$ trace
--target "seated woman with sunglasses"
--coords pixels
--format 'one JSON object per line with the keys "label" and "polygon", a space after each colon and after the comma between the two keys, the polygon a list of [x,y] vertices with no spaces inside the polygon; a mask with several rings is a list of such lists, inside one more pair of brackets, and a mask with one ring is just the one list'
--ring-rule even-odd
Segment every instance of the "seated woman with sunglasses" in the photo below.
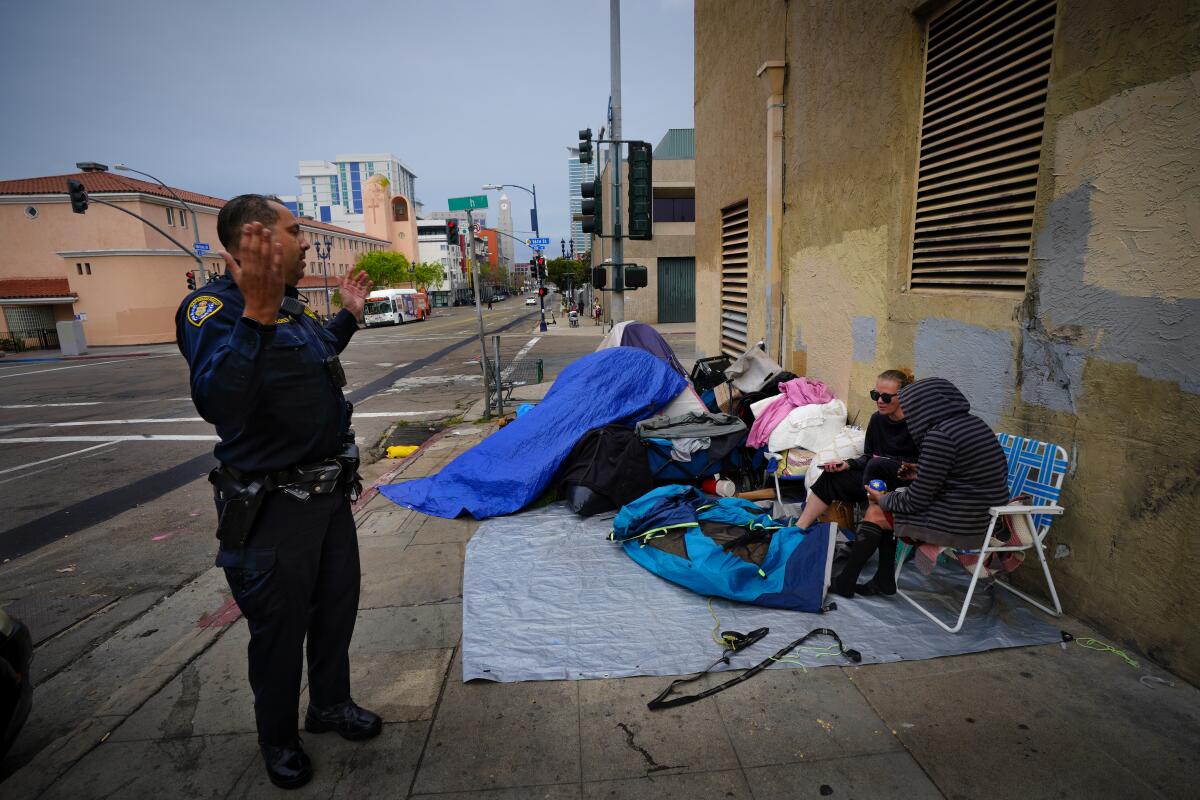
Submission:
{"label": "seated woman with sunglasses", "polygon": [[[875,479],[883,480],[889,491],[908,484],[914,478],[918,449],[909,434],[898,399],[898,391],[914,382],[913,373],[900,370],[887,370],[879,375],[870,395],[877,408],[866,428],[864,454],[859,458],[823,464],[823,473],[811,488],[796,526],[807,529],[835,500],[850,504],[868,501],[865,484]],[[860,570],[876,549],[880,550],[880,564],[887,563],[888,553],[894,561],[896,546],[894,537],[874,523],[864,521],[859,525],[849,561],[831,584],[831,590],[845,597],[852,597],[856,590],[861,594],[895,594],[894,575],[892,569],[880,569],[870,583],[856,586]]]}

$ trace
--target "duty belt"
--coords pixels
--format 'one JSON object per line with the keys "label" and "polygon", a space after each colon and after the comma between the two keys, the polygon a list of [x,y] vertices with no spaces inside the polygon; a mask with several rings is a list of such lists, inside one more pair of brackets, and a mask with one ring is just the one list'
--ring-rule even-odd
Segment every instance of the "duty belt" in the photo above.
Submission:
{"label": "duty belt", "polygon": [[337,457],[323,461],[268,473],[245,473],[228,466],[219,468],[244,486],[256,480],[261,480],[266,491],[282,491],[300,500],[308,500],[311,495],[332,494],[340,488],[354,485],[358,475]]}

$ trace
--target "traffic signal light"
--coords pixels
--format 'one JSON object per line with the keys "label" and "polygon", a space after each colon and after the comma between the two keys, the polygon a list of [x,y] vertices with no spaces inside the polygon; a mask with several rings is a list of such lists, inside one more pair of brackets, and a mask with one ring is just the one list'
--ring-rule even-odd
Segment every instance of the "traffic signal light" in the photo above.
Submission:
{"label": "traffic signal light", "polygon": [[592,135],[591,128],[579,130],[579,162],[582,164],[590,164],[593,160],[593,150],[591,141]]}
{"label": "traffic signal light", "polygon": [[547,287],[539,287],[538,292],[539,296],[544,297],[547,295],[548,291]]}
{"label": "traffic signal light", "polygon": [[629,225],[628,237],[632,240],[652,240],[652,150],[650,144],[645,142],[629,142],[629,187],[628,191]]}
{"label": "traffic signal light", "polygon": [[187,286],[189,291],[197,289],[196,271],[190,270],[186,272]]}
{"label": "traffic signal light", "polygon": [[607,279],[606,269],[603,267],[593,267],[591,270],[591,283],[594,289],[603,289],[607,283],[606,277]]}
{"label": "traffic signal light", "polygon": [[449,246],[457,246],[459,243],[459,238],[458,221],[453,219],[446,220],[446,241]]}
{"label": "traffic signal light", "polygon": [[631,265],[624,267],[624,285],[626,289],[646,288],[648,284],[648,272],[645,266]]}
{"label": "traffic signal light", "polygon": [[88,196],[86,190],[79,181],[72,179],[67,180],[72,212],[80,214],[85,213],[88,207]]}
{"label": "traffic signal light", "polygon": [[544,256],[537,256],[538,279],[544,279],[547,277],[546,262]]}
{"label": "traffic signal light", "polygon": [[582,230],[585,234],[602,233],[601,207],[602,203],[600,177],[594,180],[583,182],[581,186],[581,202]]}

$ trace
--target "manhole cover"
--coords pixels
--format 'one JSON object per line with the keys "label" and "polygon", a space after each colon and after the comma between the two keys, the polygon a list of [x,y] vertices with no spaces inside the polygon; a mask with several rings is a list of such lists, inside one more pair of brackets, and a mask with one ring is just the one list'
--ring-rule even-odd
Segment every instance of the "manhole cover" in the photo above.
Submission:
{"label": "manhole cover", "polygon": [[388,436],[383,446],[385,451],[387,447],[401,445],[421,445],[444,428],[444,425],[417,424],[397,425]]}

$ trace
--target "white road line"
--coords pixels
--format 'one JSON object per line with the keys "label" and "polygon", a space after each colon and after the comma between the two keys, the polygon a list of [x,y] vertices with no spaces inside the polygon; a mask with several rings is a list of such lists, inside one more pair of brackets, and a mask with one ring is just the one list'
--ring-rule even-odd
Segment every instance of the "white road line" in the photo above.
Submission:
{"label": "white road line", "polygon": [[0,475],[27,469],[36,466],[62,459],[76,456],[91,451],[112,446],[116,442],[107,442],[76,451],[9,468],[0,470]]}
{"label": "white road line", "polygon": [[0,379],[13,377],[42,374],[48,372],[119,363],[126,363],[132,361],[140,361],[154,358],[175,357],[179,357],[175,353],[155,356],[147,356],[135,358],[130,358],[107,361],[99,361],[62,367],[57,367],[27,372],[11,373],[4,373],[0,374]]}
{"label": "white road line", "polygon": [[107,442],[142,441],[218,441],[219,437],[215,435],[184,435],[170,434],[160,435],[142,434],[144,435],[108,436],[70,436],[50,437],[0,438],[0,444],[68,443]]}
{"label": "white road line", "polygon": [[[58,467],[67,466],[73,466],[80,461],[86,460],[103,455],[103,453],[94,452],[87,455],[83,455],[69,464],[54,465],[16,475],[0,480],[0,484],[11,482],[53,470]],[[106,447],[110,445],[106,443],[97,447]],[[88,448],[88,450],[93,450],[97,448]],[[78,451],[82,453],[86,451]]]}
{"label": "white road line", "polygon": [[[85,420],[58,422],[40,422],[20,423],[0,426],[0,432],[5,432],[33,428],[81,427],[86,426],[150,424],[157,423],[202,423],[206,421],[200,417],[182,417],[178,418],[111,419],[107,420]],[[354,417],[407,417],[431,414],[452,414],[453,410],[431,410],[428,411],[355,412]]]}
{"label": "white road line", "polygon": [[502,371],[502,379],[507,379],[516,365],[540,339],[542,337],[534,337],[527,342],[525,346],[520,349],[511,360],[508,367]]}
{"label": "white road line", "polygon": [[187,423],[206,422],[201,417],[182,417],[178,418],[117,419],[103,420],[86,420],[59,422],[38,422],[22,423],[0,426],[0,432],[31,428],[52,427],[72,427],[106,425],[118,425],[164,423]]}
{"label": "white road line", "polygon": [[58,403],[30,404],[0,405],[0,409],[22,409],[52,407],[71,407],[100,405],[100,401],[92,402]]}

